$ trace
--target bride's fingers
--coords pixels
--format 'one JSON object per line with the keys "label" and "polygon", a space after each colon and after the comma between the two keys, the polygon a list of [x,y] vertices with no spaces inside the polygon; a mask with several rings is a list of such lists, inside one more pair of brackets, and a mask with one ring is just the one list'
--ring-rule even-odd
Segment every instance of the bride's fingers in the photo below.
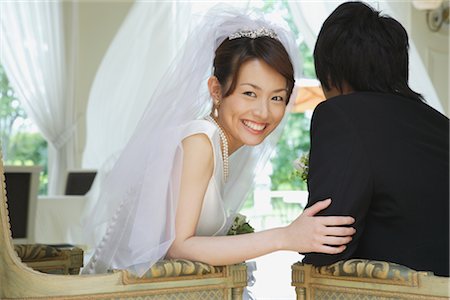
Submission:
{"label": "bride's fingers", "polygon": [[319,201],[310,207],[304,210],[304,214],[308,216],[313,216],[322,210],[328,207],[331,203],[331,199],[327,199],[325,200]]}
{"label": "bride's fingers", "polygon": [[344,237],[328,236],[326,236],[322,238],[322,244],[329,245],[334,245],[336,246],[348,244],[352,239],[352,237],[348,236]]}
{"label": "bride's fingers", "polygon": [[338,247],[334,247],[325,245],[321,245],[323,246],[319,247],[319,251],[322,253],[331,254],[337,254],[343,252],[346,248],[346,246],[344,245]]}
{"label": "bride's fingers", "polygon": [[328,226],[332,226],[349,225],[353,224],[355,221],[356,220],[352,217],[345,216],[325,216],[323,217],[316,217],[323,225]]}
{"label": "bride's fingers", "polygon": [[326,227],[323,231],[324,235],[331,236],[339,236],[343,237],[344,236],[349,236],[353,235],[356,231],[357,230],[351,227]]}

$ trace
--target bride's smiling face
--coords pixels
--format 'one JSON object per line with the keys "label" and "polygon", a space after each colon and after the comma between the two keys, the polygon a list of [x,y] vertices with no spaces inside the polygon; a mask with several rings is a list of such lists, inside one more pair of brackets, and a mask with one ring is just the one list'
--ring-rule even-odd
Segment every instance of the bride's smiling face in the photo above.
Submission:
{"label": "bride's smiling face", "polygon": [[279,125],[285,113],[287,101],[287,81],[284,77],[262,60],[256,59],[252,59],[243,63],[239,69],[235,89],[230,95],[221,99],[218,111],[218,121],[227,136],[230,154],[243,145],[258,145]]}

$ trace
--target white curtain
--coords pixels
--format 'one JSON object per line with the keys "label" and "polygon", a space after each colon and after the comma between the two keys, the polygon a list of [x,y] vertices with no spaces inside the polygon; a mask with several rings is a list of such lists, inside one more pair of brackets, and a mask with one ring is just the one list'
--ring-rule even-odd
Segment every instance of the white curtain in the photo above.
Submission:
{"label": "white curtain", "polygon": [[[130,137],[136,126],[158,81],[168,67],[185,38],[190,23],[191,13],[191,7],[189,3],[171,1],[166,3],[158,2],[138,2],[134,3],[108,50],[98,70],[90,92],[87,110],[87,129],[86,146],[83,155],[83,168],[108,169],[107,165],[112,164]],[[161,99],[161,101],[171,101],[171,99]]]}
{"label": "white curtain", "polygon": [[76,38],[76,34],[71,35],[70,39],[66,40],[64,32],[65,26],[62,5],[62,1],[1,1],[0,6],[1,30],[0,61],[3,65],[11,84],[28,116],[38,128],[48,143],[48,171],[49,177],[48,194],[61,194],[64,184],[67,167],[73,167],[75,144],[74,135],[75,131],[73,73],[75,58],[72,43]]}
{"label": "white curtain", "polygon": [[[348,1],[337,0],[335,1],[288,1],[290,12],[297,27],[304,38],[306,43],[310,49],[314,49],[316,39],[322,25],[325,20],[338,5]],[[409,81],[410,85],[413,90],[423,94],[428,104],[440,112],[444,113],[442,105],[433,86],[430,78],[427,72],[423,62],[418,53],[414,41],[410,40],[410,58]],[[385,13],[398,20],[401,20],[401,14],[408,14],[412,4],[408,1],[404,2],[404,9],[400,10],[394,10],[388,1],[368,1],[367,3],[373,7]]]}

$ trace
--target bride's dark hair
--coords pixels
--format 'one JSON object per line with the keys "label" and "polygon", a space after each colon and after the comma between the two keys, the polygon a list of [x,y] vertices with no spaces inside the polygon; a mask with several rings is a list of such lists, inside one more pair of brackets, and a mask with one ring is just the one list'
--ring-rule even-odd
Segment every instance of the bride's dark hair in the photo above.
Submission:
{"label": "bride's dark hair", "polygon": [[288,54],[281,42],[273,38],[264,36],[256,38],[237,38],[231,40],[227,38],[215,51],[214,68],[214,76],[216,76],[222,87],[224,97],[229,95],[235,90],[239,70],[242,64],[252,59],[260,59],[266,63],[284,77],[287,82],[287,96],[288,102],[294,86],[294,69],[292,63]]}

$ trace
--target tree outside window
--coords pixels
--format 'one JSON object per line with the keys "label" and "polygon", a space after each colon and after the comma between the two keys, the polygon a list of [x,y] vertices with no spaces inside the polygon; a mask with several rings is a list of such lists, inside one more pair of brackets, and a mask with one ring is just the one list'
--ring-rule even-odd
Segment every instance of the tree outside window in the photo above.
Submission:
{"label": "tree outside window", "polygon": [[45,194],[47,190],[47,143],[40,134],[34,127],[32,123],[28,118],[13,90],[6,75],[4,68],[0,65],[0,142],[3,155],[4,165],[39,165],[43,167],[43,171],[40,176],[40,181],[39,194]]}

